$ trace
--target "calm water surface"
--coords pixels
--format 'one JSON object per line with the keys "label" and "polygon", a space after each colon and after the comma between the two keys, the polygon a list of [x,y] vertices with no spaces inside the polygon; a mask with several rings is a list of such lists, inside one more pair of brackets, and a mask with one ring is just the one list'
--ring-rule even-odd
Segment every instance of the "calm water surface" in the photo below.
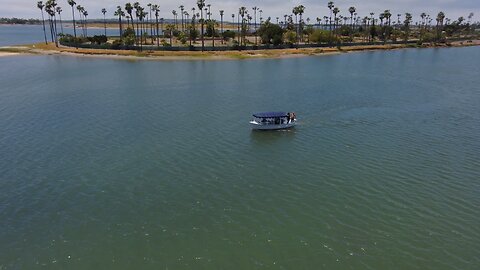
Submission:
{"label": "calm water surface", "polygon": [[[409,50],[357,53],[334,56],[242,61],[132,61],[50,56],[0,57],[0,269],[445,269],[478,269],[480,264],[480,75],[480,47],[464,48]],[[247,124],[251,113],[264,110],[294,110],[301,121],[296,129],[277,132],[252,132]]]}
{"label": "calm water surface", "polygon": [[[42,25],[0,25],[0,46],[22,45],[35,43],[44,42],[44,34]],[[87,32],[89,36],[96,35],[104,35],[104,28],[88,28]],[[69,34],[73,35],[73,27],[66,27],[72,24],[65,24],[63,29],[65,34]],[[107,35],[119,35],[118,29],[107,29]],[[47,38],[50,42],[50,36],[48,23],[46,22]],[[57,26],[57,31],[61,33],[60,23]],[[79,28],[76,33],[79,34],[81,30]]]}

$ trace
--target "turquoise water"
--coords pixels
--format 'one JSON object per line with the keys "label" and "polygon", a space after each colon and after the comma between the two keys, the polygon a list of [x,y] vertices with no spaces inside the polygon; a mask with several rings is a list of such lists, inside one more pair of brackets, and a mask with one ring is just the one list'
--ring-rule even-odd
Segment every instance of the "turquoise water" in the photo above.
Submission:
{"label": "turquoise water", "polygon": [[[480,48],[464,48],[407,50],[355,53],[334,56],[238,61],[135,61],[49,56],[0,57],[0,269],[349,269],[477,269],[480,264],[480,140],[480,65]],[[275,132],[252,132],[247,125],[252,112],[288,109],[297,113],[300,123],[294,130]]]}

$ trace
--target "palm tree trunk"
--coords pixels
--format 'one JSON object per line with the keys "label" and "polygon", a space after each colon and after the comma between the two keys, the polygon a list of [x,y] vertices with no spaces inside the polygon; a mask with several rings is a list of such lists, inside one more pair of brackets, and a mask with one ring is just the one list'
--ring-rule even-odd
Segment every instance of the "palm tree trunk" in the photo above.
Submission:
{"label": "palm tree trunk", "polygon": [[202,46],[202,51],[204,51],[204,25],[203,16],[203,12],[201,9],[201,16],[202,16],[201,20],[202,20],[201,26],[201,30]]}
{"label": "palm tree trunk", "polygon": [[54,30],[55,44],[57,48],[58,46],[58,40],[57,29],[56,16],[53,16],[54,20]]}
{"label": "palm tree trunk", "polygon": [[238,36],[238,40],[240,51],[241,49],[241,39],[240,24],[240,15],[237,15],[237,22]]}
{"label": "palm tree trunk", "polygon": [[105,13],[104,16],[104,28],[105,36],[107,36],[106,29],[106,22]]}
{"label": "palm tree trunk", "polygon": [[64,33],[62,19],[61,20],[61,15],[59,14],[60,23],[61,27],[62,35]]}
{"label": "palm tree trunk", "polygon": [[143,49],[143,24],[141,20],[140,21],[140,51],[144,50]]}
{"label": "palm tree trunk", "polygon": [[120,36],[119,35],[120,39],[121,41],[122,39],[122,27],[121,14],[119,14],[119,30],[120,34],[119,32]]}
{"label": "palm tree trunk", "polygon": [[[139,31],[139,22],[137,17],[137,24],[136,29],[137,27],[136,31],[137,29],[136,34],[137,32],[137,38],[136,38],[138,41]],[[138,46],[138,42],[137,40],[137,44]]]}
{"label": "palm tree trunk", "polygon": [[45,23],[43,12],[43,10],[41,10],[42,16],[43,30],[44,32],[45,44],[48,44],[47,38],[46,34]]}
{"label": "palm tree trunk", "polygon": [[76,32],[76,26],[74,14],[74,8],[72,4],[72,15],[73,21],[74,35],[75,39],[77,37]]}
{"label": "palm tree trunk", "polygon": [[49,20],[50,34],[51,32],[50,38],[51,36],[51,41],[53,44],[54,40],[54,36],[53,25],[53,21],[51,16],[50,16]]}
{"label": "palm tree trunk", "polygon": [[153,37],[153,25],[151,23],[151,19],[152,21],[151,16],[152,12],[152,8],[150,7],[149,13],[149,17],[148,24],[150,27],[150,36]]}
{"label": "palm tree trunk", "polygon": [[88,35],[88,31],[87,28],[88,30],[87,23],[87,18],[85,15],[85,25],[84,23],[85,27],[85,37],[89,36]]}
{"label": "palm tree trunk", "polygon": [[157,30],[156,35],[157,43],[157,47],[159,47],[159,29],[158,20],[158,16],[156,16],[156,32]]}
{"label": "palm tree trunk", "polygon": [[213,22],[212,27],[212,33],[213,31],[212,36],[212,45],[214,49],[215,47],[215,25]]}

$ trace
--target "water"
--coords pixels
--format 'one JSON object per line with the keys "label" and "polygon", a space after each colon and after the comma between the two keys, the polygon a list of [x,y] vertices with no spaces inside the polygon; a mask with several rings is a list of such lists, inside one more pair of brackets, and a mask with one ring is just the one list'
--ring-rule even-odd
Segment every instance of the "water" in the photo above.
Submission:
{"label": "water", "polygon": [[[480,264],[480,196],[480,136],[479,47],[466,48],[407,50],[356,53],[334,56],[242,61],[135,61],[49,56],[17,56],[0,58],[0,269],[406,269],[477,269]],[[248,126],[251,113],[266,110],[295,110],[300,122],[296,129],[277,132],[252,132]]]}
{"label": "water", "polygon": [[[0,47],[2,46],[23,45],[35,43],[44,42],[43,25],[0,25]],[[87,30],[89,36],[98,35],[104,35],[104,28],[88,28]],[[73,35],[73,28],[67,26],[67,24],[64,24],[64,33]],[[118,36],[119,32],[118,29],[107,29],[107,35],[114,35]],[[47,38],[50,42],[50,35],[48,22],[46,22]],[[60,24],[58,22],[57,27],[58,33],[62,33],[61,32]],[[77,34],[80,35],[81,29],[77,29]]]}

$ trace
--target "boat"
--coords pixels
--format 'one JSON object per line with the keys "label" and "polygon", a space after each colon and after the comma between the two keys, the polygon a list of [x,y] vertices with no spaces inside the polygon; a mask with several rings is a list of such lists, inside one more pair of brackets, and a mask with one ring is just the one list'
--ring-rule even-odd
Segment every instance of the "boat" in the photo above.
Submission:
{"label": "boat", "polygon": [[253,120],[250,121],[250,126],[255,130],[275,130],[293,128],[296,124],[297,120],[294,112],[263,112],[259,113],[253,113]]}

